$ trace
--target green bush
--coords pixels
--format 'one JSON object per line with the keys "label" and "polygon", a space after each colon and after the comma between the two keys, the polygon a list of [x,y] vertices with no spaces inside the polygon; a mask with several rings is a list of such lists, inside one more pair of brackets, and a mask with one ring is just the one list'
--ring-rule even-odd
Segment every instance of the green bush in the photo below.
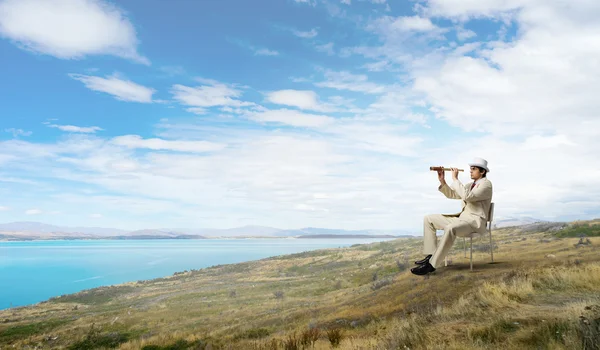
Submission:
{"label": "green bush", "polygon": [[31,324],[14,326],[4,329],[0,329],[0,343],[9,343],[13,341],[21,339],[26,338],[33,335],[47,332],[68,322],[69,321],[63,320],[53,320],[55,321],[41,322]]}
{"label": "green bush", "polygon": [[88,333],[84,339],[78,342],[71,345],[68,349],[71,350],[83,350],[103,348],[116,348],[121,344],[127,342],[130,338],[130,334],[117,332],[101,333],[99,329],[97,329],[93,323]]}
{"label": "green bush", "polygon": [[203,350],[207,348],[207,344],[202,340],[198,340],[193,342],[189,342],[185,340],[181,339],[170,345],[165,346],[151,345],[142,346],[142,350],[193,350]]}
{"label": "green bush", "polygon": [[558,237],[582,237],[580,236],[595,237],[600,236],[600,224],[586,225],[588,224],[573,224],[561,230],[557,231],[555,235]]}
{"label": "green bush", "polygon": [[245,330],[245,331],[234,336],[234,340],[245,339],[258,339],[263,338],[268,336],[272,333],[269,329],[265,328],[250,328],[252,329]]}

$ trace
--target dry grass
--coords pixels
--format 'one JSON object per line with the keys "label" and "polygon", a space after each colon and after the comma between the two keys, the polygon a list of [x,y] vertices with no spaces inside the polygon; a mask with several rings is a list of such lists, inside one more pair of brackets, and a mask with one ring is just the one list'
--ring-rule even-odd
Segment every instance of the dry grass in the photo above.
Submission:
{"label": "dry grass", "polygon": [[422,240],[416,239],[401,239],[389,242],[281,256],[257,261],[190,271],[166,278],[85,292],[29,307],[0,311],[0,346],[62,348],[86,341],[93,323],[98,330],[97,339],[128,339],[117,347],[123,349],[230,349],[330,349],[339,340],[338,349],[579,349],[584,340],[594,335],[591,328],[581,324],[580,317],[584,314],[589,323],[600,317],[593,305],[600,305],[600,270],[598,249],[600,238],[591,238],[592,245],[575,248],[576,238],[555,239],[547,233],[523,233],[516,228],[495,231],[496,263],[488,265],[489,253],[474,252],[475,271],[471,274],[459,241],[451,253],[453,264],[425,278],[412,275],[404,266],[401,270],[397,261],[409,262],[420,257]]}

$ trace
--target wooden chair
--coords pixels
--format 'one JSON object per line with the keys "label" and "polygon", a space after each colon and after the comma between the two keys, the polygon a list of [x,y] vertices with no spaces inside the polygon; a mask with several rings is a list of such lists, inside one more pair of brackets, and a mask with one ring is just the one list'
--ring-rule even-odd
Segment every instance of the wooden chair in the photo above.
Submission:
{"label": "wooden chair", "polygon": [[[490,209],[488,214],[488,218],[486,223],[486,227],[489,234],[490,244],[491,263],[494,263],[493,252],[492,226],[494,211],[494,203],[492,202],[490,206]],[[476,232],[474,232],[469,236],[470,240],[470,270],[473,271],[473,237],[481,237],[484,235]],[[467,237],[463,237],[463,241],[465,258],[467,257],[466,251],[467,247],[466,240]],[[444,260],[446,266],[448,266],[447,256]]]}

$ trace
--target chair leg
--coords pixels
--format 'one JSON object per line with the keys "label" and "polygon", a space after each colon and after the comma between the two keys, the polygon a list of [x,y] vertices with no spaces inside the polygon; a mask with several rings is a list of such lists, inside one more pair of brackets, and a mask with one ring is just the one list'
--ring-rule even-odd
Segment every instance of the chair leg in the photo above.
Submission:
{"label": "chair leg", "polygon": [[470,270],[473,271],[473,257],[472,244],[472,240],[473,240],[471,236],[470,241]]}
{"label": "chair leg", "polygon": [[493,251],[493,242],[492,238],[491,229],[489,233],[490,239],[490,250],[492,264],[494,262]]}

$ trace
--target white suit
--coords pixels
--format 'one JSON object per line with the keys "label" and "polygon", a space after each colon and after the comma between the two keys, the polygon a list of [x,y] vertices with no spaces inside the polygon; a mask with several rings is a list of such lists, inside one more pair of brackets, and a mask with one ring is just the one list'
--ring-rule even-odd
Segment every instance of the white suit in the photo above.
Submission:
{"label": "white suit", "polygon": [[[427,215],[424,219],[424,254],[431,254],[430,264],[437,268],[441,264],[452,246],[457,236],[464,237],[469,236],[474,232],[481,234],[485,233],[487,218],[491,204],[493,191],[491,182],[486,178],[482,178],[476,182],[475,188],[471,189],[472,182],[464,186],[459,180],[455,180],[451,186],[446,185],[440,185],[438,189],[441,192],[448,198],[462,200],[462,207],[461,212],[454,214],[439,214]],[[436,230],[443,230],[444,234],[438,246],[436,234]]]}

